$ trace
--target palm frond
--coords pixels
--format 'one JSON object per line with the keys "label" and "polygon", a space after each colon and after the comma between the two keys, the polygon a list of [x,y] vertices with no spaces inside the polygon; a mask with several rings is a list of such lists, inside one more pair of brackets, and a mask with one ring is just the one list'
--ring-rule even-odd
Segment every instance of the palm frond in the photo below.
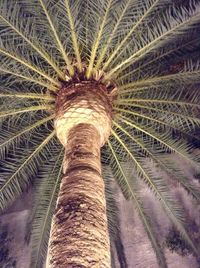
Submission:
{"label": "palm frond", "polygon": [[31,267],[41,267],[45,261],[47,252],[48,242],[50,232],[51,222],[56,203],[60,183],[62,175],[62,164],[64,151],[62,148],[59,153],[60,146],[59,148],[55,148],[55,152],[57,152],[58,156],[51,159],[43,168],[38,175],[35,182],[34,206],[32,214],[32,220],[31,243],[33,248],[31,262]]}
{"label": "palm frond", "polygon": [[134,189],[134,179],[129,176],[125,173],[122,165],[121,165],[117,155],[111,143],[112,142],[108,142],[109,149],[111,150],[111,154],[113,158],[112,164],[111,165],[114,173],[120,185],[125,192],[125,196],[131,199],[132,199],[133,202],[140,216],[141,220],[143,224],[153,247],[158,258],[158,261],[161,267],[167,267],[166,261],[161,246],[160,246],[157,238],[155,233],[153,229],[149,218],[147,215],[139,197],[136,189]]}
{"label": "palm frond", "polygon": [[[168,11],[166,15],[163,14],[162,21],[159,21],[159,24],[154,23],[154,28],[155,26],[154,32],[149,31],[148,41],[144,40],[144,44],[140,41],[142,44],[137,51],[125,59],[125,60],[113,67],[111,71],[110,70],[106,76],[106,79],[108,79],[115,73],[119,70],[120,72],[129,65],[132,64],[140,59],[145,55],[153,50],[157,49],[159,46],[164,45],[165,42],[169,42],[169,40],[172,40],[173,36],[182,35],[190,28],[191,28],[198,23],[200,18],[200,14],[197,12],[191,7],[190,14],[187,13],[189,12],[182,12],[182,14],[176,14],[176,18],[171,17],[169,12]],[[163,25],[162,22],[163,20],[167,22],[167,24]],[[107,66],[106,64],[103,66]],[[156,29],[157,26],[157,31]]]}
{"label": "palm frond", "polygon": [[124,93],[131,92],[131,88],[134,91],[135,88],[147,87],[150,88],[153,86],[157,86],[161,87],[163,84],[167,84],[169,86],[170,84],[181,83],[184,85],[193,82],[193,84],[199,82],[199,78],[200,68],[199,62],[196,63],[188,62],[185,63],[185,68],[181,71],[178,73],[160,76],[152,78],[148,78],[143,80],[136,81],[131,83],[128,83],[125,85],[120,86],[119,89],[120,90]]}
{"label": "palm frond", "polygon": [[3,90],[0,89],[0,97],[3,98],[12,98],[29,99],[33,99],[46,100],[53,101],[54,99],[54,97],[53,97],[49,95],[49,96],[45,94],[29,93],[17,93],[19,92],[14,93],[13,94],[13,90],[11,91],[12,93],[8,93],[9,91],[8,89],[6,94],[1,92],[5,90],[5,88],[3,88]]}
{"label": "palm frond", "polygon": [[183,220],[182,209],[174,202],[172,198],[169,194],[169,190],[162,179],[156,179],[151,177],[147,172],[139,159],[139,157],[132,153],[123,140],[117,134],[113,129],[112,134],[117,141],[127,153],[130,158],[132,161],[137,173],[144,181],[152,191],[158,199],[169,217],[173,223],[187,242],[196,254],[197,254],[198,250],[197,249],[190,238],[183,224]]}
{"label": "palm frond", "polygon": [[[113,176],[112,171],[109,165],[103,165],[103,167],[102,172],[105,183],[106,206],[108,221],[108,228],[110,236],[111,244],[111,252],[115,246],[115,248],[117,253],[118,260],[122,268],[127,268],[127,262],[124,250],[124,248],[121,235],[121,230],[119,214],[119,204],[118,204],[116,195],[114,192],[114,180]],[[115,263],[115,259],[113,259],[112,262]]]}
{"label": "palm frond", "polygon": [[19,20],[20,8],[15,3],[15,8],[11,10],[12,9],[7,9],[7,3],[5,6],[5,3],[1,3],[0,10],[1,11],[0,16],[0,25],[2,24],[3,28],[4,26],[4,31],[9,32],[11,29],[12,33],[11,32],[10,35],[14,33],[16,35],[12,36],[16,39],[20,37],[21,38],[37,52],[40,56],[46,60],[49,65],[53,67],[53,68],[61,78],[65,78],[63,74],[57,65],[53,60],[51,56],[45,51],[44,51],[42,47],[32,39],[31,38],[29,34],[28,36],[28,30],[31,27],[27,21],[26,19],[26,25],[19,24]]}
{"label": "palm frond", "polygon": [[58,49],[61,53],[66,63],[70,74],[73,74],[74,72],[73,68],[71,64],[71,62],[69,58],[61,41],[55,26],[50,15],[46,6],[43,0],[39,0],[39,1],[44,12],[47,20],[49,24],[51,30],[55,41],[57,45]]}
{"label": "palm frond", "polygon": [[[139,16],[138,20],[134,23],[133,24],[133,25],[125,36],[121,41],[119,45],[116,47],[115,48],[114,52],[111,54],[109,58],[104,64],[103,70],[107,70],[106,69],[109,65],[120,50],[125,45],[127,41],[131,36],[137,29],[141,23],[152,11],[158,3],[161,0],[155,0],[153,1],[146,1],[143,5],[143,10],[141,7],[141,11],[142,9],[144,13]],[[114,72],[113,70],[112,73]]]}
{"label": "palm frond", "polygon": [[67,0],[65,0],[65,4],[66,8],[69,21],[71,33],[72,43],[73,41],[73,47],[75,52],[77,63],[77,64],[79,71],[82,71],[82,64],[79,48],[77,37],[75,31],[75,27],[74,18],[73,18],[69,3],[69,1]]}
{"label": "palm frond", "polygon": [[26,60],[22,58],[15,53],[5,49],[1,47],[0,48],[0,54],[1,54],[12,60],[13,60],[18,63],[19,63],[24,66],[36,73],[38,74],[47,80],[48,80],[56,86],[59,86],[60,84],[59,82],[55,80],[47,74],[45,73],[39,68],[35,66]]}
{"label": "palm frond", "polygon": [[102,35],[103,30],[109,13],[109,11],[111,7],[113,0],[107,0],[109,1],[105,1],[105,11],[103,15],[102,22],[101,20],[99,31],[98,29],[97,35],[94,42],[92,46],[90,59],[89,62],[87,73],[87,74],[88,79],[91,75],[91,72],[93,68],[94,61],[96,56],[96,52],[98,48]]}
{"label": "palm frond", "polygon": [[130,140],[138,145],[143,153],[144,153],[144,157],[148,157],[153,160],[156,164],[158,164],[161,170],[167,173],[167,174],[172,181],[176,181],[177,182],[194,198],[198,201],[200,201],[200,194],[199,187],[191,183],[184,175],[179,168],[171,163],[169,157],[163,156],[154,148],[152,148],[150,144],[146,142],[136,135],[131,135],[126,129],[115,122],[114,121],[114,125],[124,133]]}
{"label": "palm frond", "polygon": [[43,110],[49,110],[53,108],[53,106],[51,105],[41,105],[35,106],[37,105],[29,107],[28,107],[16,109],[6,110],[4,111],[0,110],[0,118],[2,118],[15,115],[28,112]]}
{"label": "palm frond", "polygon": [[10,161],[7,159],[6,163],[2,167],[2,171],[0,179],[0,209],[2,210],[9,205],[21,194],[24,189],[26,189],[30,181],[30,178],[34,176],[36,173],[40,158],[39,155],[41,151],[50,141],[55,135],[55,131],[51,132],[38,146],[30,151],[29,149],[23,153],[21,158],[14,164],[11,157]]}
{"label": "palm frond", "polygon": [[[173,132],[177,134],[182,135],[187,138],[190,138],[194,140],[199,140],[199,137],[192,134],[191,132],[194,128],[195,122],[193,126],[186,120],[187,116],[182,120],[176,120],[171,116],[162,116],[162,118],[160,113],[153,113],[153,114],[149,112],[144,114],[144,111],[143,113],[132,110],[128,111],[124,109],[115,107],[116,111],[121,112],[121,114],[116,116],[117,117],[124,117],[124,119],[132,120],[130,121],[143,124],[143,122],[154,129],[162,132],[163,131],[164,131],[168,133],[170,138]],[[164,105],[162,107],[163,110],[169,110],[165,108],[171,107],[176,109],[176,104],[178,107],[178,109],[182,106],[181,108],[183,108],[185,113],[185,105],[188,110],[188,113],[192,111],[187,108],[191,105],[192,110],[199,107],[198,103],[190,102],[192,103],[176,101],[178,102],[169,100],[169,103],[165,103],[165,101],[164,100]],[[154,99],[149,98],[150,102],[154,102]],[[162,103],[163,100],[159,100],[157,101]],[[140,117],[140,120],[136,119]],[[143,102],[143,99],[140,100]],[[193,118],[190,119],[193,121]],[[119,99],[119,103],[120,105],[120,101]],[[134,116],[133,118],[130,116]],[[136,106],[137,108],[137,103]],[[198,109],[197,112],[198,114]]]}
{"label": "palm frond", "polygon": [[170,161],[170,159],[166,159],[165,157],[158,157],[154,156],[154,160],[160,165],[161,169],[165,171],[169,176],[169,178],[173,181],[175,181],[183,187],[189,195],[190,194],[198,203],[200,200],[200,191],[199,186],[194,184],[195,183],[190,182],[190,179],[187,178],[180,169],[179,167]]}
{"label": "palm frond", "polygon": [[[194,129],[199,126],[200,122],[200,118],[198,118],[198,113],[196,116],[195,114],[191,109],[187,109],[187,106],[181,106],[185,109],[179,109],[179,111],[173,111],[176,106],[174,105],[170,107],[165,105],[165,109],[161,109],[160,107],[156,107],[156,105],[153,106],[140,104],[137,103],[131,104],[129,102],[123,101],[119,101],[119,106],[129,106],[131,112],[131,107],[138,108],[142,108],[142,113],[136,113],[135,111],[135,115],[137,115],[143,118],[150,119],[150,116],[146,116],[146,114],[151,114],[153,115],[151,116],[156,118],[156,114],[163,117],[163,119],[167,117],[174,121],[175,122],[180,122],[180,126],[182,123],[182,125],[187,124],[189,129]],[[117,108],[116,106],[115,110],[120,111],[124,110],[123,109]],[[188,115],[190,110],[191,116]],[[194,104],[193,109],[195,106]]]}
{"label": "palm frond", "polygon": [[132,122],[128,119],[123,116],[120,115],[120,120],[124,122],[126,124],[136,129],[150,137],[160,143],[166,150],[167,151],[175,152],[179,155],[187,160],[192,163],[195,164],[195,162],[199,160],[199,158],[189,153],[191,148],[191,145],[184,142],[184,140],[176,140],[169,138],[172,136],[167,134],[169,133],[160,134],[160,133],[155,131],[151,128],[147,128],[145,127]]}
{"label": "palm frond", "polygon": [[167,59],[168,60],[172,58],[178,58],[179,54],[182,60],[184,54],[187,55],[188,51],[187,52],[187,48],[191,48],[195,50],[195,45],[199,44],[200,39],[199,37],[195,37],[187,40],[182,40],[178,42],[178,44],[175,43],[171,48],[164,49],[160,51],[154,56],[149,59],[146,60],[140,64],[135,68],[124,74],[120,75],[117,79],[122,85],[124,80],[126,82],[129,77],[133,77],[134,75],[140,73],[142,69],[144,71],[145,69],[149,70],[149,65],[151,69],[154,63],[155,65],[156,63],[156,69],[158,69],[158,64],[160,64],[163,60]]}
{"label": "palm frond", "polygon": [[[116,21],[113,29],[112,30],[110,35],[104,47],[100,50],[98,59],[95,66],[95,69],[98,69],[101,65],[102,61],[103,61],[106,54],[108,50],[111,43],[112,42],[116,32],[120,26],[120,25],[122,22],[128,9],[131,9],[132,0],[128,0],[126,3],[122,3],[121,8],[120,6],[119,12],[117,9],[116,16]],[[121,15],[120,13],[121,10]]]}
{"label": "palm frond", "polygon": [[39,79],[35,79],[29,75],[23,74],[21,74],[15,71],[10,69],[9,71],[7,68],[0,68],[0,73],[4,73],[9,75],[15,77],[22,79],[31,83],[33,83],[37,85],[37,84],[41,86],[50,89],[48,90],[56,91],[57,89],[56,87],[43,80]]}
{"label": "palm frond", "polygon": [[[42,119],[41,120],[37,120],[36,123],[29,125],[25,128],[17,132],[17,131],[15,128],[14,130],[9,128],[9,131],[2,131],[1,135],[0,136],[0,158],[2,159],[10,146],[15,146],[19,143],[22,138],[26,138],[24,136],[27,134],[31,135],[30,134],[30,132],[34,130],[44,124],[53,119],[54,115]],[[9,134],[12,133],[12,135]]]}

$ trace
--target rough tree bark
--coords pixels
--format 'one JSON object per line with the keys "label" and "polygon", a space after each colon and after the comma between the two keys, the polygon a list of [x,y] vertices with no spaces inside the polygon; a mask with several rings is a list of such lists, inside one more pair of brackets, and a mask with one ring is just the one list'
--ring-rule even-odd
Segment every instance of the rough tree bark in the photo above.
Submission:
{"label": "rough tree bark", "polygon": [[[110,261],[110,248],[107,221],[106,212],[106,205],[104,189],[104,184],[101,173],[100,148],[105,142],[109,135],[110,127],[110,104],[106,94],[100,85],[95,87],[93,83],[87,83],[61,90],[61,94],[57,102],[57,121],[55,121],[55,126],[59,139],[65,147],[65,156],[63,169],[64,175],[61,184],[56,210],[53,218],[50,237],[47,267],[56,268],[82,268],[108,268],[111,266]],[[76,115],[81,113],[81,116]]]}

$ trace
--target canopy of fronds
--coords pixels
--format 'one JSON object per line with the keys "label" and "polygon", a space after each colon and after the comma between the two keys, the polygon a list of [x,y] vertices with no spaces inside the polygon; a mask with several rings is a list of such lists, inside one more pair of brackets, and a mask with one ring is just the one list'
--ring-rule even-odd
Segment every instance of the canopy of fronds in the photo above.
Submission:
{"label": "canopy of fronds", "polygon": [[[109,178],[114,176],[126,198],[133,201],[148,235],[161,267],[167,267],[165,258],[153,225],[141,196],[141,180],[150,188],[175,226],[197,255],[197,251],[184,226],[184,211],[170,193],[170,184],[161,178],[156,178],[145,164],[146,158],[169,175],[171,183],[176,183],[182,186],[196,201],[200,203],[200,189],[181,173],[181,167],[174,166],[164,153],[174,153],[198,167],[199,156],[194,153],[192,142],[200,138],[193,136],[200,123],[200,64],[198,60],[200,43],[200,7],[197,0],[180,1],[169,0],[21,0],[12,1],[0,0],[0,74],[1,78],[0,93],[0,154],[1,158],[0,191],[0,208],[5,210],[33,181],[35,186],[35,202],[33,212],[33,227],[32,236],[33,250],[32,267],[40,267],[45,258],[51,221],[62,174],[63,149],[56,137],[53,126],[54,112],[54,98],[63,81],[71,78],[77,70],[81,72],[85,67],[87,79],[97,74],[102,77],[105,83],[114,82],[118,89],[118,97],[114,104],[113,110],[114,114],[112,132],[109,140],[102,150],[102,162],[104,166],[104,176],[108,190],[108,212],[113,240],[117,243],[116,221],[117,216],[113,210],[114,206],[109,187]],[[133,168],[137,172],[137,177],[132,175]]]}

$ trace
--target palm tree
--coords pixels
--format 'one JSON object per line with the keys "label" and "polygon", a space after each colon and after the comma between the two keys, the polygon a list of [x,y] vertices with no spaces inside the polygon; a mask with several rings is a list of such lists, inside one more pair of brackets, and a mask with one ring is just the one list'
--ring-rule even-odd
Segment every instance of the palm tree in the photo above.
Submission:
{"label": "palm tree", "polygon": [[[31,267],[42,267],[48,249],[48,267],[110,267],[110,246],[108,231],[108,221],[113,234],[110,239],[117,243],[117,225],[113,222],[116,217],[112,204],[110,179],[113,175],[126,198],[133,201],[156,254],[160,267],[168,267],[148,211],[143,202],[142,191],[143,183],[149,187],[176,228],[197,255],[198,251],[184,226],[184,210],[170,192],[170,186],[178,184],[199,203],[200,199],[199,186],[192,183],[181,172],[181,168],[173,165],[168,156],[173,153],[198,167],[199,156],[193,149],[192,141],[199,139],[193,135],[200,122],[199,113],[200,109],[199,94],[200,71],[198,57],[200,10],[197,0],[181,1],[149,0],[27,0],[9,1],[3,0],[0,4],[0,53],[1,61],[0,72],[2,82],[0,87],[1,105],[0,117],[1,121],[0,145],[1,159],[0,191],[0,208],[4,211],[33,181],[35,186],[35,199],[32,224],[32,240],[33,250]],[[147,158],[170,176],[170,184],[162,178],[156,178],[146,164]],[[107,205],[105,199],[105,180],[106,184]],[[137,173],[136,177],[132,175],[132,169]]]}

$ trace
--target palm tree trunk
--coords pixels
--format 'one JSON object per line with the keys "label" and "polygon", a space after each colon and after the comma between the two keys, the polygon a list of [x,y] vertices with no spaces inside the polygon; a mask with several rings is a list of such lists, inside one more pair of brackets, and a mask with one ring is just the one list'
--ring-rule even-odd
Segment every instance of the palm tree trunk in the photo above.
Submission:
{"label": "palm tree trunk", "polygon": [[73,267],[104,268],[110,267],[110,249],[106,213],[106,204],[104,190],[104,183],[101,174],[100,149],[100,136],[96,128],[90,124],[83,123],[75,126],[69,131],[68,137],[68,141],[65,147],[64,176],[62,180],[55,214],[53,218],[49,247],[49,267],[54,268],[69,268]]}

